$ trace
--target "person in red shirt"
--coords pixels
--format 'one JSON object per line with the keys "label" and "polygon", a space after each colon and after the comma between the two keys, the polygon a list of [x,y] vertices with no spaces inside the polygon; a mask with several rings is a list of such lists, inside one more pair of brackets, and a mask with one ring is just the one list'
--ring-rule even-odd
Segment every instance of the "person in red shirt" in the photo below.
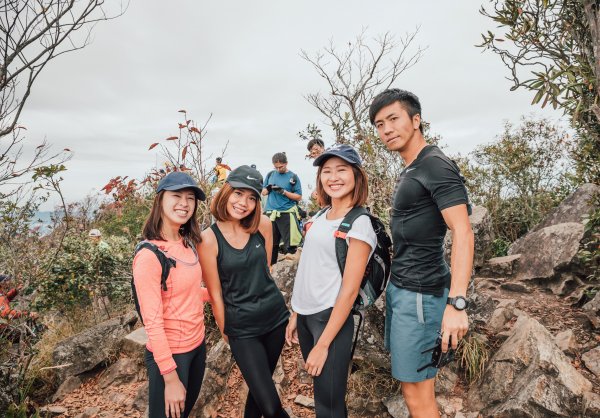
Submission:
{"label": "person in red shirt", "polygon": [[145,355],[149,384],[149,418],[188,417],[199,395],[206,365],[206,355],[202,272],[196,248],[200,243],[200,229],[196,216],[198,200],[205,200],[205,195],[191,176],[182,172],[171,172],[158,183],[156,196],[142,232],[143,239],[155,245],[177,264],[170,269],[165,289],[161,287],[161,265],[157,257],[150,249],[144,248],[137,253],[133,261],[133,277],[141,314],[148,339]]}
{"label": "person in red shirt", "polygon": [[27,317],[35,320],[38,317],[36,313],[23,310],[11,309],[10,303],[19,293],[22,288],[22,284],[16,287],[11,287],[12,281],[10,275],[0,274],[0,318],[11,320],[18,318]]}

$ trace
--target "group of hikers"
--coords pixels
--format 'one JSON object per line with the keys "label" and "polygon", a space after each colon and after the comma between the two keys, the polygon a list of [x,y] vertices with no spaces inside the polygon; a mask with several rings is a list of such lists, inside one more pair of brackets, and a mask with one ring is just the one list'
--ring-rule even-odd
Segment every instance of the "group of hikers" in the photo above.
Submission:
{"label": "group of hikers", "polygon": [[[264,177],[250,164],[231,169],[209,204],[214,223],[202,231],[196,217],[198,202],[207,198],[202,188],[185,172],[172,172],[159,180],[153,205],[143,228],[143,243],[137,247],[133,263],[133,282],[138,307],[148,338],[145,356],[149,380],[149,417],[188,417],[199,395],[206,365],[204,302],[210,302],[214,319],[249,388],[243,417],[288,417],[271,377],[285,344],[299,344],[307,372],[313,377],[315,409],[317,418],[347,417],[346,391],[351,361],[354,324],[352,310],[378,239],[369,216],[358,216],[341,236],[341,223],[352,209],[365,206],[369,195],[368,179],[358,152],[349,145],[336,145],[325,150],[323,141],[316,139],[307,147],[317,169],[315,197],[321,209],[305,232],[289,310],[271,274],[271,266],[277,262],[280,241],[284,253],[294,253],[301,238],[289,224],[295,222],[302,190],[299,178],[287,168],[287,155],[278,152],[272,159],[274,170]],[[399,380],[411,417],[439,417],[433,384],[439,364],[432,362],[431,348],[437,345],[442,353],[455,348],[468,329],[466,292],[472,269],[473,235],[469,221],[470,205],[458,167],[437,147],[424,142],[419,98],[406,90],[387,89],[375,97],[370,107],[370,119],[388,150],[399,153],[405,164],[392,197],[390,227],[393,243],[390,281],[386,288],[385,346],[390,351],[393,377]],[[444,259],[443,241],[448,227],[453,233],[450,268]],[[339,266],[335,241],[340,238],[348,245],[344,265]],[[263,196],[267,197],[264,209],[260,204]]]}

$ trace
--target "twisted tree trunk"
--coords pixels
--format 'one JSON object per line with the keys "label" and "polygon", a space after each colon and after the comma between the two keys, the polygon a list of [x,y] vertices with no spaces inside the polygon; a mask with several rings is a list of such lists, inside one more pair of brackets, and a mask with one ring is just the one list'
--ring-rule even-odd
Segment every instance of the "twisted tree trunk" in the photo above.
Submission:
{"label": "twisted tree trunk", "polygon": [[[600,98],[600,18],[598,1],[594,0],[584,0],[584,8],[590,30],[593,53],[593,63],[592,67],[595,77],[596,93]],[[594,103],[591,109],[594,113],[599,122],[600,120],[600,107],[598,103]]]}

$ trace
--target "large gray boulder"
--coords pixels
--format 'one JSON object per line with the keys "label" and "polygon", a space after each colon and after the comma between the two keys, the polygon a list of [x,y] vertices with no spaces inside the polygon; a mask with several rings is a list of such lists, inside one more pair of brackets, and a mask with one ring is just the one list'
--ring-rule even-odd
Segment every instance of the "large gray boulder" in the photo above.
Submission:
{"label": "large gray boulder", "polygon": [[524,237],[510,246],[508,255],[521,254],[516,271],[516,279],[521,280],[548,279],[555,278],[559,270],[566,270],[574,261],[584,234],[584,226],[580,223],[571,222],[552,225],[529,233]]}
{"label": "large gray boulder", "polygon": [[190,415],[191,418],[211,418],[217,416],[221,396],[227,389],[227,381],[229,374],[234,362],[229,346],[224,340],[220,339],[210,350],[207,356],[205,373],[200,394],[196,403]]}
{"label": "large gray boulder", "polygon": [[293,288],[294,281],[299,261],[299,257],[295,257],[292,259],[284,259],[279,261],[273,266],[271,274],[278,287],[281,291],[287,304],[289,305],[290,300]]}
{"label": "large gray boulder", "polygon": [[584,235],[583,219],[593,210],[593,195],[600,192],[600,186],[593,184],[584,184],[568,197],[558,206],[545,216],[543,220],[525,235],[511,245],[508,252],[509,255],[521,254],[516,273],[517,278],[521,280],[529,280],[540,279],[547,282],[547,286],[554,294],[565,295],[582,286],[575,276],[585,274],[578,271],[579,264],[576,255],[579,249],[580,242]]}
{"label": "large gray boulder", "polygon": [[600,192],[600,185],[588,183],[581,186],[574,192],[562,201],[560,205],[547,214],[542,221],[533,228],[530,232],[534,232],[549,226],[564,223],[582,223],[583,218],[590,213],[593,207],[592,200],[593,195]]}
{"label": "large gray boulder", "polygon": [[78,334],[59,342],[53,350],[53,362],[60,382],[64,381],[66,377],[80,374],[107,363],[109,358],[115,356],[122,338],[130,332],[137,321],[137,316],[135,312],[131,312],[125,315],[103,322]]}
{"label": "large gray boulder", "polygon": [[[482,206],[473,206],[472,213],[469,217],[474,235],[475,241],[474,264],[474,268],[478,268],[482,266],[487,258],[489,257],[490,247],[494,237],[492,230],[491,218],[487,209]],[[444,240],[444,252],[446,260],[450,265],[450,260],[452,240],[452,232],[448,231]]]}
{"label": "large gray boulder", "polygon": [[584,393],[591,390],[592,384],[579,373],[571,364],[569,360],[556,345],[552,336],[547,329],[534,319],[522,314],[515,324],[509,337],[493,357],[480,383],[469,391],[470,410],[480,410],[483,416],[504,417],[572,417],[582,415],[584,408]]}
{"label": "large gray boulder", "polygon": [[599,346],[587,352],[582,355],[582,359],[586,367],[593,373],[600,378],[600,346]]}

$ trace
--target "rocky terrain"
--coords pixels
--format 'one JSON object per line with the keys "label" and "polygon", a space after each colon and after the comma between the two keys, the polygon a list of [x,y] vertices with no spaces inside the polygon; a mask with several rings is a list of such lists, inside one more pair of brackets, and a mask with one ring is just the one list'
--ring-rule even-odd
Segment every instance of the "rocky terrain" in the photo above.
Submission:
{"label": "rocky terrain", "polygon": [[[459,360],[439,371],[436,388],[444,417],[600,417],[600,294],[593,292],[600,286],[584,278],[576,254],[584,234],[583,217],[590,211],[589,196],[600,191],[600,186],[584,185],[569,197],[530,232],[512,245],[506,257],[488,259],[486,255],[492,238],[489,216],[484,208],[476,207],[471,218],[476,238],[476,273],[472,283],[470,316],[471,324],[470,339],[478,341],[489,350],[488,360],[478,379],[469,384]],[[87,330],[58,344],[52,355],[61,385],[51,401],[42,408],[43,416],[78,417],[143,417],[146,409],[147,383],[141,355],[146,337],[132,313]],[[379,299],[376,307],[369,311],[355,357],[359,370],[350,377],[348,404],[351,417],[409,417],[397,385],[389,375],[389,358],[383,350],[383,300]],[[241,417],[247,389],[225,342],[210,340],[207,370],[201,394],[193,413],[195,417]],[[304,370],[298,347],[286,347],[274,376],[285,406],[293,417],[313,417],[311,380]],[[273,274],[285,297],[289,297],[298,260],[290,259],[276,264]],[[449,235],[446,240],[447,249],[452,239]]]}

